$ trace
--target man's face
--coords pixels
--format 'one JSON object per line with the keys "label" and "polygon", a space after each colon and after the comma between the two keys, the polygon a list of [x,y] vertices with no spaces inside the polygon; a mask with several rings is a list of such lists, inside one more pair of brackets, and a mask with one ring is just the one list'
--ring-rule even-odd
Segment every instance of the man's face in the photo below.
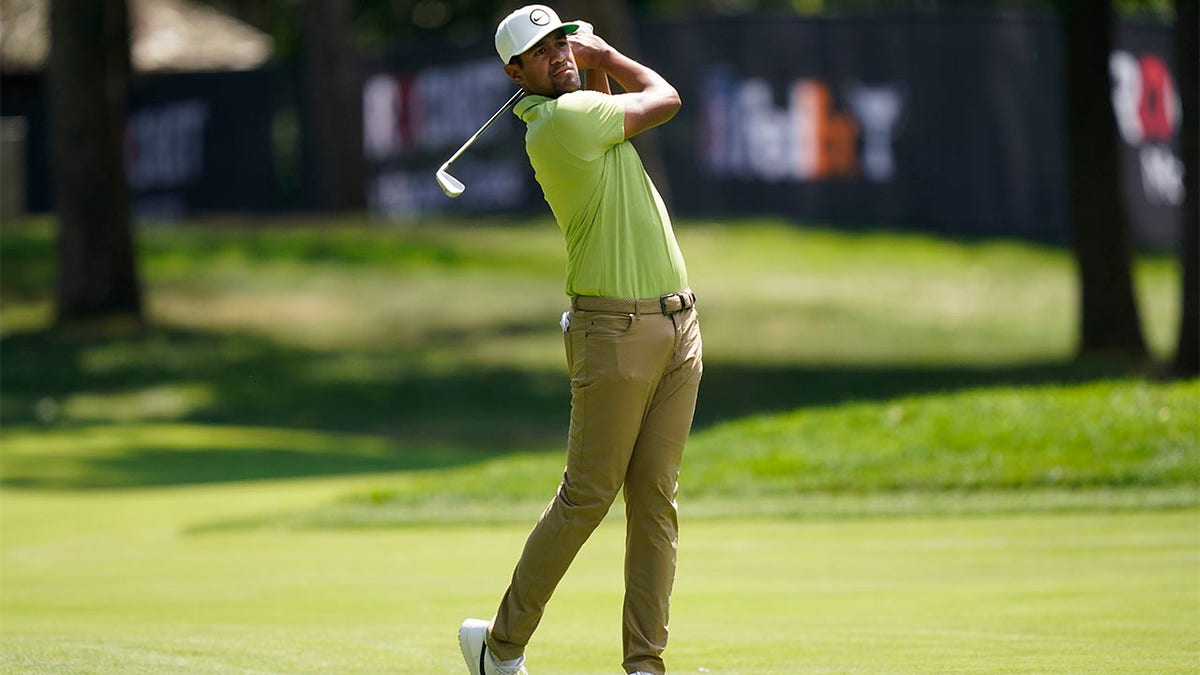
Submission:
{"label": "man's face", "polygon": [[581,81],[572,51],[564,31],[560,30],[544,38],[520,56],[520,65],[510,64],[505,66],[505,70],[516,83],[520,85],[528,92],[554,98],[562,94],[580,90]]}

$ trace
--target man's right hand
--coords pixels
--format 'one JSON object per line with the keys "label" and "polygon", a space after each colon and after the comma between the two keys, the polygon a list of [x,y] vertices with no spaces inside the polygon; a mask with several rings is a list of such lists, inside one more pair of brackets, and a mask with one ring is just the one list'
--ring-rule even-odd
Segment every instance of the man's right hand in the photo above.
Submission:
{"label": "man's right hand", "polygon": [[593,33],[581,33],[577,32],[568,36],[568,41],[571,46],[578,70],[582,72],[586,70],[605,70],[605,63],[608,58],[615,50],[604,40]]}

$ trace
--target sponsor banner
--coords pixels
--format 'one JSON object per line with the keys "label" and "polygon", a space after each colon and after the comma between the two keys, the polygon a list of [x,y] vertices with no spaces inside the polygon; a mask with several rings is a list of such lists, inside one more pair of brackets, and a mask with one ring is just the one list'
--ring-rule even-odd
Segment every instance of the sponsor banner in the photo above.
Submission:
{"label": "sponsor banner", "polygon": [[[1059,23],[1050,15],[1023,13],[903,13],[828,18],[744,16],[643,24],[638,27],[642,57],[679,89],[685,105],[674,120],[658,129],[676,214],[694,216],[757,213],[849,226],[887,225],[957,233],[1012,236],[1062,242],[1070,240],[1070,214],[1063,43]],[[514,91],[486,40],[463,51],[461,61],[424,63],[404,58],[376,65],[364,88],[365,155],[372,168],[371,205],[381,213],[409,218],[449,211],[497,211],[545,208],[521,145],[522,124],[511,115],[499,121],[449,170],[468,186],[460,200],[445,199],[433,179],[434,172]],[[1111,62],[1114,110],[1122,136],[1122,169],[1130,215],[1140,243],[1165,248],[1176,242],[1182,190],[1169,26],[1122,24]]]}
{"label": "sponsor banner", "polygon": [[1159,25],[1123,25],[1117,32],[1117,49],[1110,55],[1109,70],[1112,87],[1112,106],[1120,136],[1119,148],[1125,200],[1140,240],[1155,244],[1178,243],[1182,225],[1182,209],[1185,195],[1181,137],[1182,111],[1175,78],[1173,42]]}
{"label": "sponsor banner", "polygon": [[[743,17],[646,28],[640,36],[646,58],[680,89],[686,106],[674,122],[661,128],[676,213],[695,215],[756,212],[852,226],[881,224],[958,233],[1017,236],[1058,242],[1069,240],[1070,214],[1063,43],[1059,24],[1052,17],[1033,14],[946,13],[827,18]],[[1129,214],[1139,243],[1154,248],[1172,247],[1177,240],[1182,188],[1177,104],[1171,72],[1171,31],[1163,25],[1130,24],[1121,26],[1112,58],[1113,102],[1123,141],[1120,159]]]}
{"label": "sponsor banner", "polygon": [[189,99],[148,106],[129,114],[124,139],[124,151],[127,181],[133,198],[133,212],[142,215],[155,215],[163,217],[177,217],[187,211],[187,189],[202,179],[205,167],[205,133],[210,113],[210,106],[203,99]]}
{"label": "sponsor banner", "polygon": [[124,144],[126,174],[131,193],[131,210],[138,217],[172,219],[199,212],[271,211],[282,207],[276,175],[273,146],[277,72],[266,70],[255,71],[164,75],[139,78],[130,93]]}
{"label": "sponsor banner", "polygon": [[[1010,236],[1066,242],[1070,226],[1063,42],[1059,23],[1052,15],[1020,12],[902,13],[817,18],[782,15],[705,18],[639,24],[640,56],[679,88],[685,105],[673,121],[648,133],[659,136],[675,212],[686,217],[754,213],[836,225],[910,227],[943,232]],[[301,207],[312,179],[310,138],[305,137],[299,86],[292,72],[272,69],[251,72],[159,75],[134,80],[123,147],[135,214],[164,217],[207,212],[272,211]],[[446,199],[433,179],[436,171],[515,91],[485,35],[469,45],[422,44],[365,65],[362,93],[366,192],[372,211],[409,220],[443,213],[548,212],[523,148],[524,123],[506,112],[449,170],[468,187],[459,200]],[[1109,64],[1112,110],[1117,123],[1124,195],[1139,243],[1159,249],[1176,245],[1183,199],[1179,106],[1169,25],[1120,23]],[[27,206],[36,212],[52,209],[47,119],[40,77],[5,75],[0,114],[27,118]]]}
{"label": "sponsor banner", "polygon": [[[271,211],[283,208],[274,155],[276,91],[281,76],[275,70],[139,76],[132,82],[127,103],[127,118],[122,141],[133,214],[140,217],[171,219],[194,213]],[[41,77],[32,75],[4,77],[0,114],[24,117],[29,123],[26,141],[27,208],[35,213],[54,209],[49,123]]]}

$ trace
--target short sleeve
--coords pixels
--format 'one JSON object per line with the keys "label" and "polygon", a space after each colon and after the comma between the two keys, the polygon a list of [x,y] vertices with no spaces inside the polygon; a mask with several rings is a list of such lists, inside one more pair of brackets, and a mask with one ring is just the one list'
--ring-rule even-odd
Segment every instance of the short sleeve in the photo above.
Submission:
{"label": "short sleeve", "polygon": [[624,108],[619,99],[613,96],[588,90],[582,90],[559,96],[552,122],[553,130],[560,143],[570,152],[581,159],[590,160],[598,158],[611,147],[624,141]]}

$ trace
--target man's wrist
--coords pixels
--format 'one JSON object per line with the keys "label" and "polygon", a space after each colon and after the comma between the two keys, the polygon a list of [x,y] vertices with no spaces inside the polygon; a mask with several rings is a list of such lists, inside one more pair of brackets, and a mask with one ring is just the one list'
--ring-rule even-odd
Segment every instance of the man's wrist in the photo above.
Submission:
{"label": "man's wrist", "polygon": [[601,52],[601,55],[595,68],[604,72],[608,73],[607,65],[614,50],[611,46]]}

